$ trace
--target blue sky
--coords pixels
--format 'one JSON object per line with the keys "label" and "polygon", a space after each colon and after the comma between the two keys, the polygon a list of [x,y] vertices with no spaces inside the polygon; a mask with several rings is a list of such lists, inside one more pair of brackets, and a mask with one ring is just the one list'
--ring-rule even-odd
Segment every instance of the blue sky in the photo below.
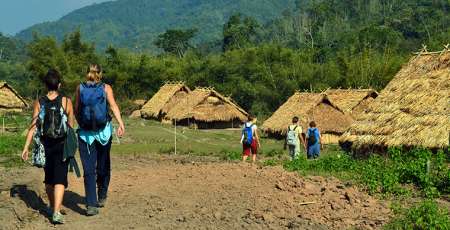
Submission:
{"label": "blue sky", "polygon": [[109,0],[0,0],[0,32],[6,34],[13,35],[28,27],[37,23],[56,20],[74,10],[94,3],[98,3],[107,1]]}

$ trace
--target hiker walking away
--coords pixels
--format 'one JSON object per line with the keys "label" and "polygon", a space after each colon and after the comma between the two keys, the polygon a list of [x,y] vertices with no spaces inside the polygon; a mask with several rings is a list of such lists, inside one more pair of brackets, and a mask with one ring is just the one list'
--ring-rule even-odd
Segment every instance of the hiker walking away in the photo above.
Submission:
{"label": "hiker walking away", "polygon": [[[22,159],[26,161],[28,158],[30,144],[34,138],[36,143],[40,143],[41,149],[45,154],[41,155],[44,169],[45,177],[44,181],[47,195],[50,204],[45,210],[51,218],[52,223],[57,224],[63,224],[64,220],[63,216],[60,212],[65,190],[68,186],[68,182],[67,178],[69,161],[64,161],[64,144],[67,133],[68,125],[73,128],[74,120],[73,107],[70,99],[61,95],[59,91],[61,84],[61,77],[58,71],[50,69],[42,80],[47,88],[47,94],[34,102],[32,121],[26,137],[26,142],[22,154]],[[32,151],[36,151],[35,147]]]}
{"label": "hiker walking away", "polygon": [[316,126],[316,122],[312,121],[309,123],[309,127],[306,134],[307,144],[307,155],[308,159],[315,159],[319,157],[320,153],[322,140],[321,139],[321,135],[319,130]]}
{"label": "hiker walking away", "polygon": [[300,152],[300,142],[302,145],[306,152],[306,146],[305,141],[303,137],[303,131],[301,125],[298,124],[299,120],[300,119],[296,116],[292,118],[292,124],[288,126],[286,134],[286,137],[284,145],[285,150],[288,146],[289,154],[292,160],[296,160]]}
{"label": "hiker walking away", "polygon": [[243,162],[246,162],[247,158],[252,154],[252,162],[255,163],[256,161],[256,157],[258,149],[260,146],[260,141],[256,126],[257,118],[252,115],[248,115],[248,120],[244,125],[242,132],[241,141],[240,141],[243,146],[243,159],[242,157]]}
{"label": "hiker walking away", "polygon": [[116,134],[120,137],[124,134],[125,130],[118,105],[116,103],[111,86],[102,82],[102,68],[97,64],[91,64],[87,70],[87,81],[79,85],[76,91],[75,109],[75,113],[79,126],[78,137],[80,156],[83,165],[86,202],[86,216],[92,216],[98,214],[98,207],[104,207],[106,202],[111,173],[111,165],[110,154],[112,139],[113,129],[109,112],[110,108],[119,125]]}

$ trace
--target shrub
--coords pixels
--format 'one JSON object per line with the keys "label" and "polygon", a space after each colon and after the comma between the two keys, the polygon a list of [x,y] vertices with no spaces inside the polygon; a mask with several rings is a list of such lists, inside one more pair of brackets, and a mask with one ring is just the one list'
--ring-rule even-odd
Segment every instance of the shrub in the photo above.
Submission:
{"label": "shrub", "polygon": [[410,208],[406,209],[398,208],[393,210],[397,216],[390,223],[385,226],[385,229],[435,229],[439,230],[450,229],[450,219],[448,210],[439,208],[438,204],[432,200],[426,200]]}
{"label": "shrub", "polygon": [[400,149],[394,148],[389,150],[388,157],[377,155],[373,155],[364,160],[357,160],[344,153],[340,153],[329,155],[322,157],[317,160],[309,161],[303,158],[288,162],[285,162],[284,167],[290,171],[306,171],[332,173],[336,175],[343,172],[352,179],[361,183],[366,187],[369,193],[378,193],[400,195],[404,194],[408,192],[403,185],[406,184],[412,184],[418,187],[425,197],[436,197],[443,193],[449,193],[450,175],[450,170],[446,164],[446,155],[441,151],[434,155],[429,150],[419,149],[415,149],[408,151],[403,151]]}

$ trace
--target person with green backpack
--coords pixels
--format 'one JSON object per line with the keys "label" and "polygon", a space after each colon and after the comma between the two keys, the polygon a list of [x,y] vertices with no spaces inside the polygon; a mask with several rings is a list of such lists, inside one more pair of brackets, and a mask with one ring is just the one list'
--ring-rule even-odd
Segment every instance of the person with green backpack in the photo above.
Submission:
{"label": "person with green backpack", "polygon": [[26,161],[28,158],[30,145],[34,139],[35,142],[33,150],[33,165],[44,168],[45,177],[44,181],[50,206],[45,210],[54,224],[64,224],[64,219],[60,211],[61,209],[65,189],[68,185],[67,174],[70,160],[67,159],[64,152],[67,147],[66,140],[69,131],[74,124],[74,116],[72,103],[70,99],[61,95],[59,91],[61,84],[61,77],[58,71],[50,69],[43,79],[47,89],[47,94],[34,102],[32,121],[26,137],[26,142],[22,154],[22,159]]}
{"label": "person with green backpack", "polygon": [[319,157],[321,148],[321,143],[322,143],[321,139],[321,135],[319,130],[316,126],[316,125],[315,121],[311,121],[309,125],[310,126],[307,131],[306,135],[307,143],[307,158],[310,159],[315,159]]}
{"label": "person with green backpack", "polygon": [[293,160],[297,158],[300,152],[300,142],[306,151],[306,146],[305,141],[303,137],[303,133],[301,125],[298,124],[299,120],[300,119],[296,116],[292,118],[292,124],[288,126],[286,133],[286,137],[284,145],[284,149],[288,148],[289,150],[289,154],[291,158],[291,160]]}

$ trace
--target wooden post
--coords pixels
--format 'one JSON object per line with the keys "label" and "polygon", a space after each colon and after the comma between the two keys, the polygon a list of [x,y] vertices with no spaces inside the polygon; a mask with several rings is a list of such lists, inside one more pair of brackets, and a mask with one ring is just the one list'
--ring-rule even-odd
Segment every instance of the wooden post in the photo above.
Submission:
{"label": "wooden post", "polygon": [[174,139],[174,153],[176,156],[177,152],[177,138],[176,134],[177,130],[177,122],[175,118],[174,127],[174,134],[175,132]]}

